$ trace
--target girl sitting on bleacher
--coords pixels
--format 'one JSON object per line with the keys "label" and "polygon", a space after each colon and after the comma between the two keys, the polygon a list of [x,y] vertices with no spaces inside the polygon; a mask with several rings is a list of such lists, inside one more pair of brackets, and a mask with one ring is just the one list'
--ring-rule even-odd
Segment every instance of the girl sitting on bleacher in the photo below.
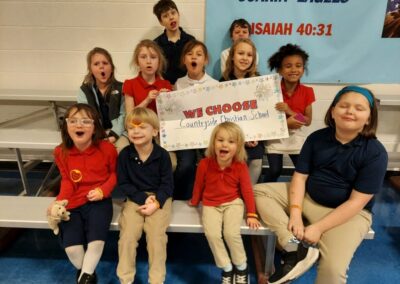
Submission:
{"label": "girl sitting on bleacher", "polygon": [[106,50],[99,47],[94,47],[87,55],[87,73],[79,90],[77,98],[77,103],[87,103],[97,110],[101,123],[107,134],[107,140],[115,145],[118,151],[120,151],[129,144],[127,137],[123,135],[124,131],[125,108],[124,97],[122,94],[122,83],[116,80],[115,75],[115,67],[110,53]]}
{"label": "girl sitting on bleacher", "polygon": [[198,165],[192,199],[189,201],[189,205],[197,206],[201,200],[203,205],[202,220],[204,231],[217,266],[223,270],[221,282],[225,284],[248,284],[248,276],[247,258],[240,232],[245,206],[247,211],[246,217],[247,225],[252,229],[258,229],[260,225],[256,212],[251,180],[246,161],[245,141],[243,132],[237,124],[230,122],[223,122],[215,127],[212,133],[206,153],[206,158],[202,159]]}
{"label": "girl sitting on bleacher", "polygon": [[[113,210],[112,206],[111,193],[116,183],[116,167],[117,153],[114,146],[104,139],[105,133],[100,123],[97,111],[87,104],[75,104],[67,110],[61,131],[62,143],[54,149],[55,160],[61,175],[61,188],[56,200],[68,200],[67,208],[71,213],[69,221],[64,221],[59,224],[60,230],[59,239],[69,259],[77,271],[76,277],[77,283],[97,283],[95,269],[101,257],[112,217]],[[49,210],[54,204],[50,204],[48,211],[49,215]]]}
{"label": "girl sitting on bleacher", "polygon": [[347,86],[338,92],[326,113],[325,120],[327,127],[316,131],[308,136],[302,148],[291,183],[268,183],[256,185],[254,191],[258,211],[262,219],[277,236],[279,247],[283,249],[281,265],[267,281],[271,284],[287,283],[305,273],[320,257],[315,284],[346,284],[349,264],[356,250],[369,230],[372,222],[372,208],[374,196],[382,186],[387,167],[388,156],[384,147],[376,138],[378,116],[376,99],[369,90],[356,86]]}

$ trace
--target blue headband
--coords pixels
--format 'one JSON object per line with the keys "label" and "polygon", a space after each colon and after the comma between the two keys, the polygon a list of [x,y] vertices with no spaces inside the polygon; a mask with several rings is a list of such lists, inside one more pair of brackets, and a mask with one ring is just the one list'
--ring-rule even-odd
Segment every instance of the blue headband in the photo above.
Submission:
{"label": "blue headband", "polygon": [[334,106],[337,102],[338,102],[340,98],[344,93],[351,92],[356,92],[364,96],[368,101],[371,108],[373,108],[374,104],[374,100],[373,96],[370,91],[362,87],[356,86],[347,86],[340,90],[336,95],[333,101]]}

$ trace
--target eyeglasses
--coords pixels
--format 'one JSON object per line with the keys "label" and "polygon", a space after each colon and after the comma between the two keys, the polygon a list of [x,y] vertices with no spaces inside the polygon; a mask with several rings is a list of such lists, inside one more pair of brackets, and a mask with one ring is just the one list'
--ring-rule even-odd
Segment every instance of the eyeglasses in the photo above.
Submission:
{"label": "eyeglasses", "polygon": [[87,118],[77,119],[79,118],[66,118],[68,125],[75,126],[79,124],[85,127],[89,127],[93,125],[94,121],[93,119]]}

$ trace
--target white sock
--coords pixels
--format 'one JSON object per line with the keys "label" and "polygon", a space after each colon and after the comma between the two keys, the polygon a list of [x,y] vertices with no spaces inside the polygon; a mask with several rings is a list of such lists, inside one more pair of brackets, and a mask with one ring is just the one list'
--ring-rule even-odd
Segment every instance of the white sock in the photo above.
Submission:
{"label": "white sock", "polygon": [[298,245],[299,244],[290,242],[286,244],[283,248],[286,252],[292,252],[297,251],[298,247]]}
{"label": "white sock", "polygon": [[235,265],[237,269],[238,270],[242,271],[246,269],[247,267],[247,262],[243,262],[245,263],[239,265]]}
{"label": "white sock", "polygon": [[82,267],[84,256],[85,254],[83,245],[76,245],[74,246],[70,246],[66,248],[65,249],[67,255],[70,261],[77,270],[81,269]]}
{"label": "white sock", "polygon": [[232,271],[233,267],[232,268],[232,264],[230,264],[222,268],[224,272],[228,272]]}
{"label": "white sock", "polygon": [[90,275],[94,273],[96,267],[100,260],[101,256],[103,252],[105,242],[103,241],[94,241],[89,243],[85,254],[83,260],[82,269],[81,274],[79,278],[80,279],[84,272],[85,273],[90,274]]}

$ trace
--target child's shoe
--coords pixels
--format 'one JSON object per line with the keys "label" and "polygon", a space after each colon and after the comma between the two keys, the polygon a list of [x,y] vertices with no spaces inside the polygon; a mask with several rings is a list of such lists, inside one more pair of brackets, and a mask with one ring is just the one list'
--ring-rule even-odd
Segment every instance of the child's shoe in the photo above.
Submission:
{"label": "child's shoe", "polygon": [[97,278],[96,273],[91,274],[83,273],[78,283],[79,284],[97,284]]}
{"label": "child's shoe", "polygon": [[233,279],[234,277],[233,270],[232,270],[228,272],[223,271],[222,274],[222,282],[220,283],[225,284],[234,284]]}
{"label": "child's shoe", "polygon": [[249,282],[248,272],[248,268],[247,268],[243,270],[239,270],[235,268],[234,276],[235,284],[248,284]]}
{"label": "child's shoe", "polygon": [[79,278],[79,277],[81,273],[81,269],[80,269],[76,271],[76,283],[79,283],[79,280],[78,282]]}
{"label": "child's shoe", "polygon": [[297,251],[291,252],[282,252],[282,264],[269,279],[268,282],[271,284],[279,284],[294,280],[307,271],[317,260],[319,255],[319,251],[317,248],[310,246],[306,248],[306,247],[299,243]]}

